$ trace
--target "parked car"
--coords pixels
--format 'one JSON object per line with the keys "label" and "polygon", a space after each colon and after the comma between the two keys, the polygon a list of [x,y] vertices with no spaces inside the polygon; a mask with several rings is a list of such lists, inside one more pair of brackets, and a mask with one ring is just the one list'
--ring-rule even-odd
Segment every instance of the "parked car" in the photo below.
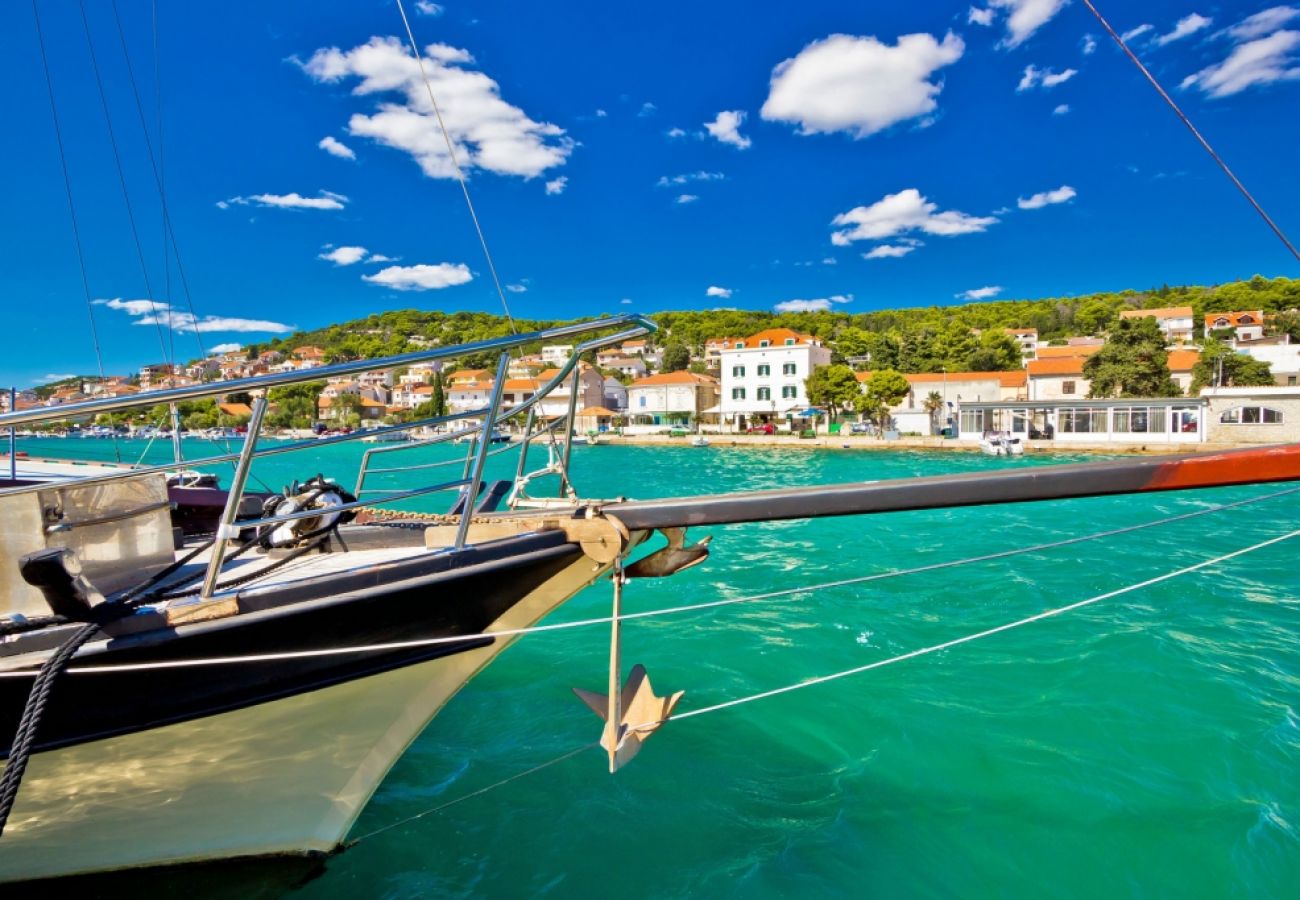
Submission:
{"label": "parked car", "polygon": [[775,428],[773,424],[769,423],[762,423],[751,426],[748,430],[748,433],[755,434],[760,434],[771,435],[775,433]]}
{"label": "parked car", "polygon": [[862,422],[856,422],[851,424],[850,431],[853,434],[871,434],[871,427],[868,423]]}

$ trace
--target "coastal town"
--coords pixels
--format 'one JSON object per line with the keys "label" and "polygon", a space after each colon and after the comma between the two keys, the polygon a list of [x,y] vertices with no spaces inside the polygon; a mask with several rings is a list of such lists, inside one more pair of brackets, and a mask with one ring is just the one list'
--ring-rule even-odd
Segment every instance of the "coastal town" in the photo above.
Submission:
{"label": "coastal town", "polygon": [[[1006,328],[988,336],[972,328],[972,338],[1011,349],[1020,365],[985,371],[940,370],[903,373],[877,366],[870,352],[850,355],[843,344],[786,327],[769,328],[742,337],[720,336],[689,348],[663,334],[659,343],[632,339],[598,354],[539,404],[539,414],[552,421],[566,415],[576,389],[574,432],[635,440],[697,433],[783,440],[873,437],[899,445],[966,447],[994,433],[1041,447],[1267,443],[1300,439],[1300,345],[1271,324],[1264,310],[1221,310],[1195,317],[1191,305],[1123,310],[1109,332],[1042,341],[1035,328]],[[270,398],[271,424],[292,432],[365,428],[485,408],[496,386],[489,369],[419,363],[394,371],[378,370],[315,382],[310,391]],[[23,409],[142,394],[178,387],[325,367],[331,359],[320,346],[304,344],[285,349],[230,350],[186,364],[151,364],[130,375],[68,380],[49,389],[0,394],[0,407]],[[1120,387],[1097,390],[1094,377],[1121,332],[1156,334],[1163,357],[1150,360],[1165,387],[1146,397]],[[525,402],[558,375],[575,348],[559,343],[513,358],[500,394],[506,408]],[[187,409],[179,428],[215,428],[236,435],[251,414],[249,395],[234,391],[208,409]],[[100,433],[166,432],[173,422],[154,413],[154,419],[88,423]]]}

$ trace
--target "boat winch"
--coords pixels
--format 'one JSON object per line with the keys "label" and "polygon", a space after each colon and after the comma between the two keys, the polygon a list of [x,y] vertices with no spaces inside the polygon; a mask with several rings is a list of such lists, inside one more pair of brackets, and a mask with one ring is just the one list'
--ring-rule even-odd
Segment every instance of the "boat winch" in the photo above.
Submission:
{"label": "boat winch", "polygon": [[355,497],[336,483],[320,474],[303,483],[295,482],[284,489],[283,493],[268,498],[263,506],[263,517],[273,518],[311,511],[319,511],[318,515],[307,516],[262,526],[258,533],[259,544],[266,549],[291,547],[352,520],[356,514],[350,509],[337,510],[344,505],[356,502]]}

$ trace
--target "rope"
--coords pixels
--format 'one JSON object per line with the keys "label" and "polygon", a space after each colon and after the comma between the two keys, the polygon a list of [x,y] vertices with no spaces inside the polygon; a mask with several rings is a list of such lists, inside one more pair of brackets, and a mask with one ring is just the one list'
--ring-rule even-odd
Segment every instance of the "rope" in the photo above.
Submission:
{"label": "rope", "polygon": [[361,835],[348,842],[347,848],[353,847],[363,841],[419,819],[439,812],[465,801],[487,793],[505,785],[541,771],[580,754],[599,745],[598,742],[591,742],[542,763],[444,803]]}
{"label": "rope", "polygon": [[[992,553],[818,584],[681,606],[621,614],[620,621],[661,617],[794,595],[924,573],[1053,549],[1098,539],[1126,534],[1244,506],[1300,492],[1300,486],[1267,494],[1147,522],[1070,538]],[[260,663],[328,656],[412,649],[463,642],[480,637],[508,637],[611,624],[613,618],[607,616],[473,634],[434,637],[407,641],[274,653],[172,660],[112,666],[82,666],[69,669],[69,674],[103,674],[156,669],[174,669],[249,663]],[[30,677],[33,673],[29,670],[0,671],[0,678]]]}
{"label": "rope", "polygon": [[445,141],[456,176],[461,188],[499,298],[512,333],[517,334],[518,330],[509,308],[502,286],[468,190],[467,183],[457,157],[454,146],[434,95],[424,62],[424,58],[418,47],[402,0],[396,0],[396,4],[402,19],[437,121]]}
{"label": "rope", "polygon": [[[794,684],[741,697],[674,715],[662,720],[629,727],[630,732],[666,722],[688,719],[829,682],[937,652],[1050,618],[1188,574],[1299,536],[1299,529],[1283,535],[1137,583],[969,635],[919,649],[868,664],[813,678]],[[444,803],[361,835],[348,843],[349,848],[378,835],[481,795],[567,760],[597,746],[599,742],[591,742],[542,763]]]}
{"label": "rope", "polygon": [[[32,7],[41,59],[46,82],[54,129],[70,216],[74,242],[87,309],[98,370],[101,381],[105,380],[106,376],[93,308],[92,296],[83,247],[81,240],[65,150],[45,44],[42,31],[37,0],[32,0]],[[114,430],[114,447],[116,462],[121,463],[121,450]]]}
{"label": "rope", "polygon": [[[817,677],[790,685],[741,697],[671,716],[662,721],[687,719],[822,684],[907,660],[937,652],[1070,612],[1101,601],[1113,598],[1201,570],[1287,540],[1300,536],[1300,528],[1282,535],[1168,573],[1066,605],[975,633],[868,664]],[[642,728],[655,723],[646,723],[635,728]]]}
{"label": "rope", "polygon": [[0,836],[2,836],[17,795],[36,737],[36,733],[57,677],[64,671],[75,653],[100,630],[100,623],[90,623],[79,629],[45,662],[33,684],[12,742],[6,767],[0,782]]}
{"label": "rope", "polygon": [[1204,149],[1218,165],[1296,259],[1300,261],[1300,253],[1270,216],[1266,212],[1184,113],[1181,109],[1103,16],[1090,0],[1083,0],[1084,4],[1107,32],[1161,96]]}

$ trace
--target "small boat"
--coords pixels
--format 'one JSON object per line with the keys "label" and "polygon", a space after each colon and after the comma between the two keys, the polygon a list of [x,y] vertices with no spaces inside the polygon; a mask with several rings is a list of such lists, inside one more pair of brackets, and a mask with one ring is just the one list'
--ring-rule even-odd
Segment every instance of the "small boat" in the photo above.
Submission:
{"label": "small boat", "polygon": [[692,447],[707,447],[711,445],[708,439],[702,435],[697,434],[691,441],[690,443]]}
{"label": "small boat", "polygon": [[980,441],[980,449],[984,454],[994,456],[1019,456],[1024,454],[1024,445],[1020,438],[1011,436],[1005,432],[986,432]]}

